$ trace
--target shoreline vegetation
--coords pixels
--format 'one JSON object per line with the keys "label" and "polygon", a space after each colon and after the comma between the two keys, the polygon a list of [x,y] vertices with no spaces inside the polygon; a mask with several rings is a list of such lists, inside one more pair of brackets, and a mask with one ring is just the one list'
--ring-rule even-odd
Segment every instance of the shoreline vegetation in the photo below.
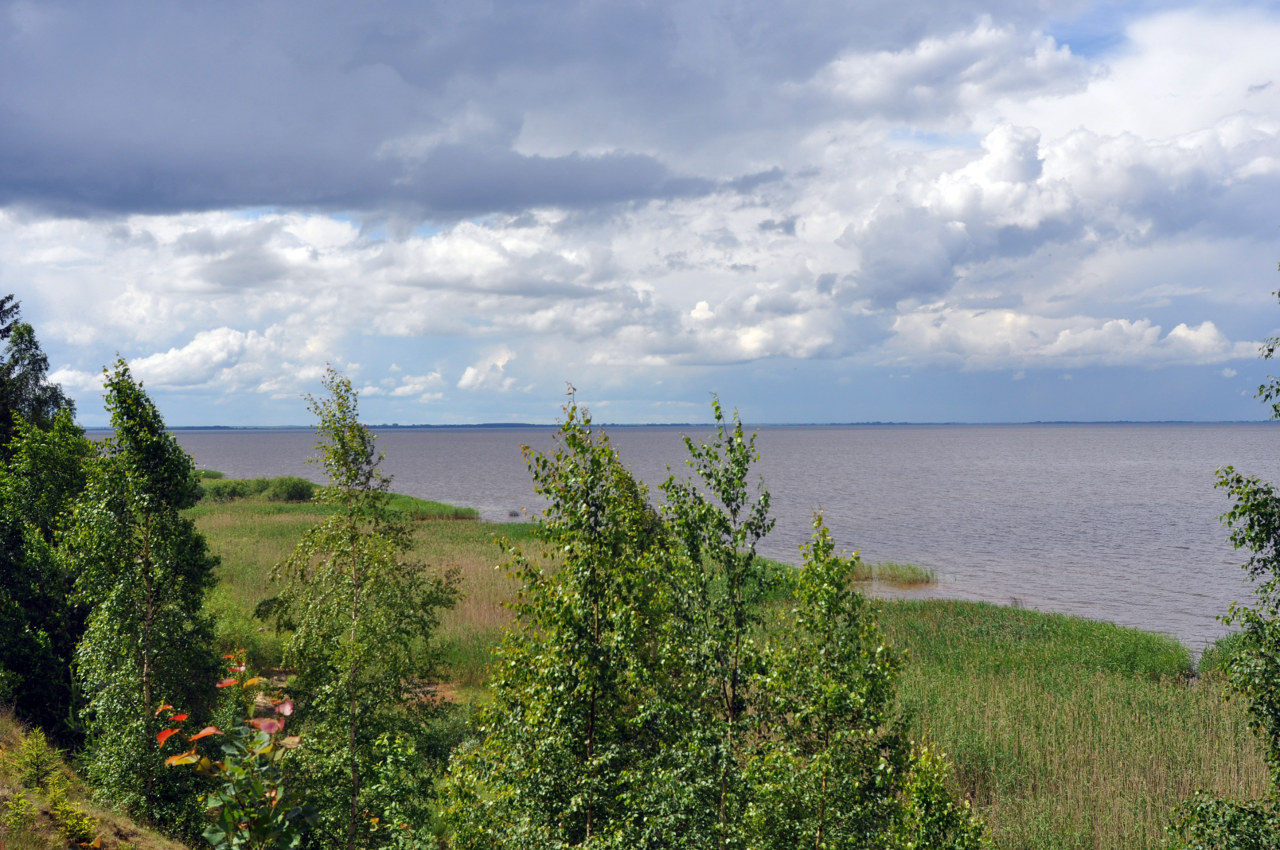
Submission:
{"label": "shoreline vegetation", "polygon": [[[953,764],[952,791],[973,805],[1000,848],[1131,848],[1164,846],[1170,810],[1198,789],[1242,799],[1264,795],[1270,781],[1262,750],[1239,699],[1225,699],[1221,668],[1230,639],[1205,651],[1198,670],[1188,649],[1171,637],[1063,615],[956,600],[886,600],[871,601],[890,645],[907,655],[898,684],[898,700],[913,734],[941,750]],[[447,677],[440,694],[467,707],[486,700],[487,668],[510,616],[515,583],[494,566],[502,560],[499,538],[536,549],[531,522],[479,522],[474,512],[402,496],[393,503],[412,518],[413,560],[459,573],[461,600],[440,620]],[[283,638],[253,613],[274,591],[268,579],[272,566],[287,557],[301,535],[325,510],[314,503],[269,498],[269,481],[247,496],[204,499],[188,512],[221,562],[207,608],[219,618],[219,651],[244,648],[256,669],[279,670]],[[885,583],[935,580],[912,565],[875,565],[860,579]],[[232,482],[206,473],[206,492]]]}

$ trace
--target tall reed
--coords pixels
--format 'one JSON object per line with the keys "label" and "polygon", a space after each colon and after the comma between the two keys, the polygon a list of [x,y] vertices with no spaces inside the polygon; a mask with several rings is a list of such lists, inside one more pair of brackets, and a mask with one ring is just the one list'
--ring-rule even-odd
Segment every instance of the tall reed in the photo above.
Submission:
{"label": "tall reed", "polygon": [[1199,787],[1231,795],[1258,796],[1269,776],[1240,704],[1224,700],[1220,677],[1193,679],[1187,650],[1168,637],[1080,619],[989,605],[940,601],[884,603],[881,618],[890,641],[909,654],[899,686],[900,701],[916,734],[928,737],[952,758],[956,788],[984,815],[1000,848],[1160,848],[1170,809]]}

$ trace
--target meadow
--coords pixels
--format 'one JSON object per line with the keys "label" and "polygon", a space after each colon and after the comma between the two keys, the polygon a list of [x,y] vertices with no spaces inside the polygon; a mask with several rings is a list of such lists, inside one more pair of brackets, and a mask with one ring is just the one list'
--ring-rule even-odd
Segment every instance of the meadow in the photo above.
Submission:
{"label": "meadow", "polygon": [[[1197,675],[1188,651],[1172,638],[1077,618],[979,603],[881,600],[875,606],[888,643],[905,655],[898,691],[900,707],[915,736],[926,737],[948,754],[954,766],[954,788],[982,814],[1000,848],[1160,848],[1170,809],[1197,788],[1239,797],[1259,797],[1267,787],[1268,773],[1240,703],[1224,699],[1220,675]],[[414,518],[414,560],[430,569],[457,570],[463,598],[444,618],[440,635],[448,666],[447,696],[462,703],[485,699],[486,663],[512,616],[504,604],[511,599],[515,584],[500,570],[502,539],[535,547],[529,523],[482,523],[448,506],[400,497],[397,504]],[[222,562],[209,606],[219,615],[222,648],[244,647],[259,668],[278,666],[281,639],[268,624],[253,617],[254,608],[273,595],[270,568],[289,554],[302,532],[322,515],[314,504],[274,502],[259,496],[200,504],[190,513]],[[875,565],[865,577],[885,583],[930,581],[907,565]]]}

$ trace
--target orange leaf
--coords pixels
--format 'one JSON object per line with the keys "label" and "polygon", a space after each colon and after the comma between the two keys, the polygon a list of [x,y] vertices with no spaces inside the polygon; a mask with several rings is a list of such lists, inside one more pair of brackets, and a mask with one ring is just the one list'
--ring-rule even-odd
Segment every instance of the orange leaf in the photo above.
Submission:
{"label": "orange leaf", "polygon": [[179,732],[179,728],[169,728],[158,733],[157,738],[159,745],[162,747],[171,736]]}
{"label": "orange leaf", "polygon": [[223,734],[222,731],[213,726],[207,726],[196,734],[188,738],[189,741],[194,741],[212,735],[218,735]]}
{"label": "orange leaf", "polygon": [[170,722],[180,722],[188,719],[189,715],[185,713],[174,715],[170,718]]}
{"label": "orange leaf", "polygon": [[159,706],[154,712],[154,716],[158,716],[161,711],[168,709],[172,710],[173,706],[166,703]]}
{"label": "orange leaf", "polygon": [[169,757],[165,761],[166,766],[194,764],[200,760],[200,756],[196,752],[194,746],[192,749],[184,753]]}
{"label": "orange leaf", "polygon": [[222,680],[217,683],[216,688],[223,688],[235,685],[239,682],[236,678],[228,678]]}

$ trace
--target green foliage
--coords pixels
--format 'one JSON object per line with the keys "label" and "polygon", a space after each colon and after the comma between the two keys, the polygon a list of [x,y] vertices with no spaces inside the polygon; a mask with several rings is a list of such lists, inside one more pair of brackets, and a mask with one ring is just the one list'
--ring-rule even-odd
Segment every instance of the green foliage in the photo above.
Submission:
{"label": "green foliage", "polygon": [[202,470],[199,500],[217,503],[258,496],[273,502],[304,502],[312,499],[316,485],[305,479],[293,476],[284,476],[273,478],[258,477],[251,479],[225,479],[221,472],[206,476]]}
{"label": "green foliage", "polygon": [[190,830],[198,817],[191,779],[158,775],[154,746],[160,694],[202,712],[212,703],[212,681],[216,672],[210,621],[200,612],[216,561],[181,510],[194,504],[198,489],[193,463],[165,429],[160,415],[121,360],[105,382],[114,431],[89,464],[87,485],[76,502],[61,549],[75,575],[78,598],[90,608],[87,628],[76,654],[77,670],[88,700],[83,714],[89,736],[83,762],[92,785],[113,804],[179,831]]}
{"label": "green foliage", "polygon": [[[518,620],[497,654],[489,701],[479,711],[480,742],[460,748],[450,767],[446,816],[456,848],[732,848],[981,846],[981,831],[967,809],[947,796],[945,768],[927,748],[914,751],[892,715],[895,657],[883,645],[860,595],[851,589],[859,561],[833,555],[830,538],[820,524],[804,568],[794,577],[755,555],[755,544],[770,527],[767,493],[747,487],[755,448],[736,418],[728,425],[717,402],[717,437],[710,445],[688,444],[698,482],[667,482],[667,510],[659,514],[588,415],[571,404],[551,454],[526,453],[536,489],[549,503],[536,530],[547,560],[539,561],[513,546],[507,570],[521,583],[513,607]],[[780,591],[791,591],[795,610],[768,647],[760,644]]]}
{"label": "green foliage", "polygon": [[218,503],[264,494],[271,485],[271,479],[260,477],[252,479],[225,479],[219,478],[207,481],[201,485],[200,500]]}
{"label": "green foliage", "polygon": [[31,789],[45,789],[50,780],[60,768],[62,755],[58,750],[50,746],[43,731],[35,728],[26,734],[9,758],[20,782],[25,787]]}
{"label": "green foliage", "polygon": [[1216,674],[1226,676],[1229,670],[1232,660],[1242,647],[1244,640],[1244,634],[1239,631],[1233,631],[1223,636],[1204,649],[1197,665],[1197,672],[1202,675]]}
{"label": "green foliage", "polygon": [[7,342],[0,363],[0,454],[8,444],[18,419],[46,428],[60,412],[70,417],[74,415],[74,404],[63,392],[60,386],[48,382],[48,360],[37,340],[32,326],[18,320],[20,308],[11,295],[0,300],[0,318],[5,324],[0,330],[0,337]]}
{"label": "green foliage", "polygon": [[787,628],[778,630],[759,685],[771,733],[762,744],[760,756],[753,761],[755,796],[752,806],[753,846],[772,848],[811,846],[883,847],[899,816],[898,792],[909,763],[910,744],[892,722],[894,679],[900,661],[885,645],[866,609],[866,601],[851,585],[860,566],[858,556],[835,556],[833,542],[820,517],[815,518],[813,540],[804,547],[804,564],[795,577],[794,610]]}
{"label": "green foliage", "polygon": [[763,624],[765,603],[772,597],[779,573],[755,553],[757,544],[774,526],[769,514],[770,496],[761,483],[749,484],[752,464],[757,460],[754,434],[748,437],[736,412],[729,423],[717,398],[712,401],[716,430],[714,440],[705,444],[685,438],[696,480],[669,479],[662,487],[667,503],[663,514],[677,553],[672,563],[673,620],[670,651],[684,657],[677,684],[684,690],[674,698],[688,713],[682,734],[686,751],[699,755],[700,762],[687,761],[681,768],[703,778],[690,786],[697,799],[692,810],[714,819],[702,841],[723,848],[743,845],[748,799],[746,762],[762,713],[753,709],[750,682],[766,673],[755,637]]}
{"label": "green foliage", "polygon": [[367,790],[371,809],[382,814],[370,818],[371,843],[397,850],[415,850],[440,847],[435,801],[432,795],[423,793],[424,789],[432,787],[439,777],[435,766],[441,763],[439,755],[420,751],[416,742],[403,734],[382,733],[375,741],[374,751],[376,756]]}
{"label": "green foliage", "polygon": [[747,763],[751,800],[748,811],[749,845],[753,848],[831,847],[976,848],[983,846],[982,827],[965,804],[956,804],[946,786],[950,768],[932,748],[913,745],[894,709],[895,685],[901,659],[886,646],[865,599],[854,587],[863,567],[858,556],[835,555],[833,542],[819,515],[815,517],[813,539],[804,548],[804,565],[793,575],[793,611],[775,627],[756,689],[764,731]]}
{"label": "green foliage", "polygon": [[1198,791],[1192,798],[1181,805],[1174,812],[1172,829],[1180,839],[1178,847],[1187,850],[1277,850],[1280,846],[1280,808],[1274,798],[1249,801],[1218,798]]}
{"label": "green foliage", "polygon": [[947,787],[951,768],[941,754],[927,745],[918,745],[912,755],[909,772],[902,791],[903,815],[894,830],[893,840],[885,845],[904,850],[973,850],[989,846],[981,822],[973,815],[967,803],[957,803]]}
{"label": "green foliage", "polygon": [[384,819],[366,786],[378,757],[376,743],[383,734],[401,734],[417,743],[431,716],[443,710],[428,689],[437,676],[438,648],[432,640],[442,610],[454,604],[456,576],[440,575],[404,560],[411,539],[402,515],[388,507],[388,478],[380,472],[372,433],[358,421],[356,395],[348,379],[331,370],[326,375],[327,399],[310,399],[310,408],[318,418],[320,461],[331,482],[316,498],[333,512],[306,532],[291,556],[274,571],[281,588],[274,613],[295,627],[285,650],[285,663],[299,672],[290,689],[297,699],[303,744],[289,756],[289,769],[297,771],[320,817],[313,838],[319,847],[355,846],[375,843],[371,818]]}
{"label": "green foliage", "polygon": [[554,560],[541,564],[510,544],[508,570],[521,584],[514,607],[518,628],[508,633],[498,654],[491,684],[492,700],[481,709],[477,726],[484,739],[478,746],[464,750],[452,764],[448,815],[457,847],[659,847],[659,835],[673,842],[680,833],[663,830],[651,798],[670,790],[657,782],[654,761],[662,752],[668,722],[655,677],[661,660],[655,627],[661,623],[661,525],[639,485],[619,460],[608,440],[575,405],[569,407],[553,453],[525,452],[536,490],[549,501],[536,534]]}
{"label": "green foliage", "polygon": [[85,843],[93,840],[98,827],[97,820],[90,815],[79,805],[68,799],[68,785],[64,777],[56,773],[47,786],[45,794],[52,818],[56,828],[61,836],[70,842]]}
{"label": "green foliage", "polygon": [[0,823],[8,832],[18,832],[32,829],[36,822],[38,810],[33,802],[28,798],[24,792],[18,792],[6,802],[4,815],[0,816]]}
{"label": "green foliage", "polygon": [[[226,724],[226,732],[211,726],[188,738],[192,743],[203,735],[219,735],[221,758],[217,762],[199,754],[194,743],[188,751],[166,758],[167,767],[189,765],[214,778],[214,788],[203,797],[211,820],[202,837],[218,850],[262,850],[297,847],[303,842],[303,824],[314,821],[314,812],[304,805],[299,805],[280,765],[284,753],[297,746],[299,738],[283,734],[294,704],[281,698],[272,699],[273,717],[255,717],[253,694],[260,690],[260,679],[247,674],[243,652],[230,656],[232,676],[218,684],[229,689],[240,708],[234,723]],[[171,727],[158,734],[160,746],[178,737],[181,727]],[[187,714],[175,714],[166,706],[168,722],[186,721]]]}
{"label": "green foliage", "polygon": [[85,483],[84,465],[93,449],[65,410],[42,429],[19,418],[13,422],[13,437],[0,459],[0,703],[12,705],[20,718],[43,727],[67,744],[75,740],[75,691],[70,671],[73,654],[84,628],[84,611],[72,601],[72,575],[56,555],[55,530]]}
{"label": "green foliage", "polygon": [[309,501],[313,496],[316,486],[311,482],[303,478],[292,476],[284,476],[271,479],[263,495],[268,501],[279,502],[298,502]]}

